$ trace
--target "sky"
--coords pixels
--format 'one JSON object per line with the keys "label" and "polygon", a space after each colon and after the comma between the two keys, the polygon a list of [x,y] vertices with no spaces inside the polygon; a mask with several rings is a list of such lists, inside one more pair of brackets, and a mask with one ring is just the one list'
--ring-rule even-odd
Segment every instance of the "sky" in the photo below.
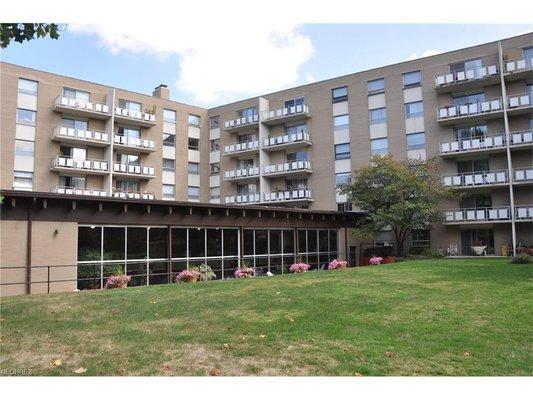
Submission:
{"label": "sky", "polygon": [[161,83],[168,84],[172,100],[206,107],[210,107],[282,89],[420,57],[487,42],[532,31],[532,24],[431,24],[303,24],[283,21],[278,24],[258,24],[220,31],[216,38],[192,34],[184,28],[132,29],[126,24],[69,24],[58,40],[40,39],[22,44],[13,43],[0,54],[3,61],[147,94]]}

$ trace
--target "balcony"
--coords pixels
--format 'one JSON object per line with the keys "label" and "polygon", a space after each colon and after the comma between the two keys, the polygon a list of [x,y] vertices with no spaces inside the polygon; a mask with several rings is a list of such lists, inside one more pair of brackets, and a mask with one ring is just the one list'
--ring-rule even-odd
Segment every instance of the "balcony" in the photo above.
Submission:
{"label": "balcony", "polygon": [[109,166],[108,161],[104,160],[82,159],[77,159],[66,156],[56,155],[58,156],[53,157],[52,162],[51,171],[80,174],[90,174],[103,175],[109,173]]}
{"label": "balcony", "polygon": [[443,185],[447,187],[465,189],[491,186],[491,187],[508,185],[509,179],[507,170],[502,170],[498,171],[483,171],[471,173],[466,173],[447,176],[443,176]]}
{"label": "balcony", "polygon": [[110,145],[109,135],[108,133],[91,130],[84,130],[58,125],[54,131],[53,137],[52,139],[59,142],[64,143],[87,145],[103,147]]}
{"label": "balcony", "polygon": [[156,196],[152,193],[140,192],[135,192],[123,191],[119,189],[115,188],[114,187],[112,197],[124,199],[135,199],[140,200],[138,199],[147,200],[154,200]]}
{"label": "balcony", "polygon": [[107,119],[111,116],[110,111],[110,107],[105,103],[77,100],[59,95],[56,99],[54,105],[54,110],[58,112],[67,113],[72,115],[76,115],[101,119]]}
{"label": "balcony", "polygon": [[291,175],[305,175],[313,173],[311,166],[311,161],[299,161],[279,163],[278,164],[264,165],[263,168],[263,172],[266,177],[273,177]]}
{"label": "balcony", "polygon": [[515,220],[520,221],[529,221],[533,220],[533,205],[517,205],[519,206],[515,206]]}
{"label": "balcony", "polygon": [[531,112],[533,108],[533,93],[527,93],[518,95],[508,96],[508,114],[511,115],[522,114]]}
{"label": "balcony", "polygon": [[506,146],[506,135],[502,133],[485,137],[470,139],[459,140],[450,142],[441,142],[440,147],[440,156],[450,156],[481,151],[488,152],[495,152],[505,150]]}
{"label": "balcony", "polygon": [[265,138],[263,141],[263,150],[268,151],[273,151],[280,150],[292,147],[307,146],[311,146],[310,135],[305,132],[300,132],[298,133],[290,134],[274,137]]}
{"label": "balcony", "polygon": [[287,107],[271,111],[264,112],[262,116],[262,123],[270,126],[273,125],[289,123],[310,118],[309,107],[306,105],[296,105],[298,106]]}
{"label": "balcony", "polygon": [[511,148],[528,147],[532,146],[533,144],[533,132],[531,131],[521,131],[519,132],[511,132],[509,135],[511,140],[510,143]]}
{"label": "balcony", "polygon": [[80,195],[93,196],[102,197],[107,196],[107,192],[102,189],[95,189],[81,188],[71,187],[59,186],[52,189],[53,194],[54,193],[68,195]]}
{"label": "balcony", "polygon": [[311,191],[308,189],[299,189],[295,190],[287,189],[289,190],[277,191],[273,192],[264,194],[264,203],[284,202],[282,203],[291,202],[309,202],[313,201],[311,195]]}
{"label": "balcony", "polygon": [[454,105],[442,107],[439,107],[437,111],[437,121],[442,125],[451,125],[459,123],[472,123],[477,122],[491,118],[495,118],[500,117],[503,112],[503,106],[501,98],[463,105]]}
{"label": "balcony", "polygon": [[258,127],[259,117],[256,113],[255,115],[246,117],[238,118],[233,120],[225,121],[224,124],[224,131],[229,132],[227,133],[237,132],[245,130],[251,130]]}
{"label": "balcony", "polygon": [[155,141],[150,139],[130,138],[118,135],[114,135],[113,140],[115,148],[123,149],[139,153],[150,153],[155,151]]}
{"label": "balcony", "polygon": [[259,148],[259,140],[247,142],[241,143],[237,143],[224,146],[224,155],[230,156],[232,155],[236,155],[240,156],[253,154],[258,152]]}
{"label": "balcony", "polygon": [[260,174],[260,167],[251,167],[249,168],[238,169],[225,171],[224,176],[226,181],[231,181],[247,179],[257,179]]}
{"label": "balcony", "polygon": [[527,78],[531,76],[531,72],[533,69],[533,59],[529,60],[521,59],[522,60],[507,61],[505,64],[505,79],[510,81],[514,80],[518,80]]}
{"label": "balcony", "polygon": [[496,223],[509,222],[511,219],[510,208],[508,205],[503,207],[497,207],[477,208],[467,209],[449,210],[444,212],[444,224],[458,224],[489,223]]}
{"label": "balcony", "polygon": [[517,168],[513,169],[513,184],[517,185],[522,184],[529,184],[533,183],[533,167],[531,168]]}
{"label": "balcony", "polygon": [[151,127],[156,125],[156,119],[155,114],[147,112],[141,112],[141,111],[118,107],[115,107],[115,121],[128,124],[132,124],[136,126]]}
{"label": "balcony", "polygon": [[259,203],[261,197],[259,193],[252,193],[250,194],[245,194],[233,196],[226,196],[225,199],[225,203],[228,204],[248,204]]}
{"label": "balcony", "polygon": [[142,179],[150,179],[155,177],[155,168],[141,165],[139,164],[132,164],[128,163],[114,162],[113,165],[113,174],[119,176],[123,176],[134,177]]}
{"label": "balcony", "polygon": [[458,90],[464,91],[480,87],[490,84],[497,83],[499,80],[499,72],[496,65],[492,65],[471,69],[463,70],[443,75],[435,75],[435,88],[438,93],[443,93],[450,92],[457,89]]}

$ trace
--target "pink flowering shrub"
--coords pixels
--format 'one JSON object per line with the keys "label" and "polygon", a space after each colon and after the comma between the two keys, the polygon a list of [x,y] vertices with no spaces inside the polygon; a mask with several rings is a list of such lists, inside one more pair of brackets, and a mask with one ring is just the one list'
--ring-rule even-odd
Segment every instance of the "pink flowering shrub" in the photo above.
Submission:
{"label": "pink flowering shrub", "polygon": [[380,265],[383,260],[383,258],[381,257],[377,257],[375,256],[371,258],[370,259],[369,261],[371,265]]}
{"label": "pink flowering shrub", "polygon": [[300,263],[294,263],[289,267],[290,272],[295,273],[300,273],[307,272],[307,271],[310,267],[310,265],[306,263],[302,262],[298,262]]}
{"label": "pink flowering shrub", "polygon": [[250,278],[253,276],[254,270],[253,268],[245,266],[241,266],[243,267],[237,269],[234,273],[235,278],[239,279],[242,278]]}
{"label": "pink flowering shrub", "polygon": [[328,270],[339,269],[343,269],[347,268],[347,261],[334,259],[328,265]]}
{"label": "pink flowering shrub", "polygon": [[105,289],[126,288],[131,279],[131,277],[126,275],[110,275],[112,276],[108,277],[106,282],[104,286],[104,290]]}
{"label": "pink flowering shrub", "polygon": [[199,278],[200,274],[197,270],[186,270],[188,269],[181,271],[176,277],[176,281],[179,282],[194,282]]}

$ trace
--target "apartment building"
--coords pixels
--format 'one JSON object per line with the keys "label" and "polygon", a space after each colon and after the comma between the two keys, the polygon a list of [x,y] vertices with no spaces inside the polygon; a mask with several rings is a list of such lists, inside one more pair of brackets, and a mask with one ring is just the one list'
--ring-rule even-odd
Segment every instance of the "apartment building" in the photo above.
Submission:
{"label": "apartment building", "polygon": [[[440,163],[444,184],[462,191],[462,200],[443,203],[443,222],[413,233],[409,246],[449,249],[460,255],[472,255],[474,245],[482,246],[487,254],[501,255],[504,245],[533,245],[533,33],[369,70],[206,109],[169,100],[169,88],[160,84],[151,96],[9,64],[1,63],[1,190],[7,199],[34,193],[42,204],[52,204],[54,199],[73,199],[70,214],[91,202],[99,211],[112,200],[132,204],[168,202],[171,211],[173,204],[219,204],[228,216],[235,210],[254,209],[253,213],[286,211],[297,220],[304,214],[311,222],[319,212],[337,212],[337,222],[354,210],[337,188],[350,181],[352,171],[369,164],[372,154],[390,154],[399,159],[435,157]],[[334,240],[306,237],[303,248],[323,242],[330,253],[338,245],[347,253],[355,253],[360,244],[345,229],[345,235]],[[8,226],[5,215],[14,215],[14,220],[24,214],[7,210],[16,203],[3,204],[2,231]],[[92,226],[88,211],[69,222]],[[392,243],[390,232],[383,232],[377,244]],[[247,246],[244,233],[238,238],[240,252]],[[218,225],[214,216],[201,227]],[[147,222],[166,225],[167,217]],[[13,245],[3,234],[2,248]],[[75,254],[65,261],[77,263]],[[264,231],[254,243],[264,241]],[[258,226],[269,225],[263,217]],[[300,240],[294,231],[291,240]],[[78,227],[71,232],[77,238]]]}

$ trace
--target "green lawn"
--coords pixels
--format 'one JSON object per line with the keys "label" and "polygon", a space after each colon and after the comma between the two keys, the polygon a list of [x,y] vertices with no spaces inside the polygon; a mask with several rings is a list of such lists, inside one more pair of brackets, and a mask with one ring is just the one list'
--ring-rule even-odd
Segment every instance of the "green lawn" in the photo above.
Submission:
{"label": "green lawn", "polygon": [[[305,274],[191,284],[175,284],[104,291],[10,297],[2,299],[1,312],[0,368],[31,368],[34,375],[70,375],[81,366],[87,375],[348,375],[533,375],[532,344],[532,265],[513,265],[507,259],[470,259],[465,260],[423,260],[341,271],[312,272]],[[62,359],[60,366],[50,366],[50,360]]]}

